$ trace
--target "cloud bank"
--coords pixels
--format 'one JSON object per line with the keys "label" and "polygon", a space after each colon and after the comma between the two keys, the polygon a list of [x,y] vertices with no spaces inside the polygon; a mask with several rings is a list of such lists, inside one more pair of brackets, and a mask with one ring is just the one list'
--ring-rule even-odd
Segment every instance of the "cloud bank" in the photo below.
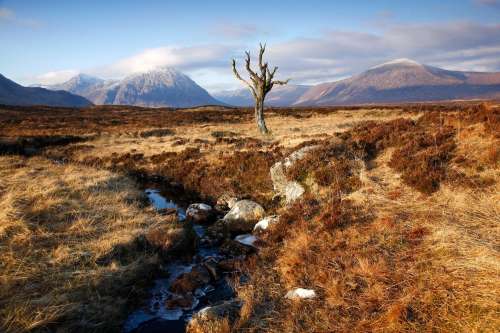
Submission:
{"label": "cloud bank", "polygon": [[[455,70],[478,71],[500,71],[500,24],[488,25],[464,21],[439,24],[388,24],[379,32],[342,31],[332,30],[313,37],[301,37],[268,44],[267,58],[270,64],[279,66],[279,76],[283,78],[292,78],[292,82],[298,84],[311,84],[335,80],[361,72],[368,68],[380,63],[397,58],[410,58],[423,63]],[[244,49],[255,50],[255,46],[230,41],[223,44],[213,44],[186,46],[168,46],[150,49],[101,67],[81,70],[87,73],[106,78],[116,78],[149,70],[159,66],[169,66],[176,67],[192,76],[200,84],[210,90],[240,87],[238,82],[232,78],[229,63],[235,55],[240,64]],[[240,34],[253,33],[253,28],[227,26],[227,33],[236,35]],[[44,74],[53,81],[67,76],[71,70]]]}

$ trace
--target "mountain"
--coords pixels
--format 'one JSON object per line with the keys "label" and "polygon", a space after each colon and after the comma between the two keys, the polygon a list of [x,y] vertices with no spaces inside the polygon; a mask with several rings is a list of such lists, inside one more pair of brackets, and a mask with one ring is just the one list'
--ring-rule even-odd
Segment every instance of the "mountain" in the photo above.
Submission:
{"label": "mountain", "polygon": [[377,103],[410,102],[489,98],[500,98],[500,73],[488,73],[451,71],[435,67],[420,64],[408,59],[399,59],[370,68],[361,74],[336,82],[320,84],[311,88],[296,101],[293,105],[335,105]]}
{"label": "mountain", "polygon": [[96,104],[108,104],[131,105],[151,107],[161,107],[165,106],[176,107],[188,107],[213,104],[223,104],[211,96],[208,92],[197,84],[186,75],[177,70],[168,67],[164,67],[144,73],[136,74],[126,77],[119,81],[107,81],[87,75],[81,74],[60,85],[56,85],[49,87],[52,89],[63,89],[68,91],[85,97]]}
{"label": "mountain", "polygon": [[55,91],[37,87],[24,87],[7,78],[0,74],[0,104],[15,105],[43,105],[52,106],[75,107],[83,107],[93,105],[90,101],[80,96],[72,94],[66,91]]}
{"label": "mountain", "polygon": [[[287,85],[283,86],[277,86],[271,90],[266,98],[265,105],[274,106],[288,106],[293,104],[311,87],[303,85]],[[254,101],[253,96],[248,88],[244,88],[242,89],[221,91],[213,94],[215,98],[230,105],[239,106],[254,106]]]}
{"label": "mountain", "polygon": [[88,93],[92,90],[97,86],[103,84],[105,81],[99,78],[84,74],[78,74],[69,80],[61,84],[53,85],[48,87],[53,90],[64,90],[70,92],[74,94],[83,95]]}

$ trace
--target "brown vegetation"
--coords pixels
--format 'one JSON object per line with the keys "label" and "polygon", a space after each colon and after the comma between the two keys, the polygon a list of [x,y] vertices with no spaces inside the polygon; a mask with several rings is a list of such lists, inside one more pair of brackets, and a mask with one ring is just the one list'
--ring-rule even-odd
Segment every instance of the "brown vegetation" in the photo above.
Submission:
{"label": "brown vegetation", "polygon": [[[253,199],[264,205],[268,214],[280,214],[280,221],[262,236],[264,247],[237,269],[247,272],[251,279],[236,289],[244,304],[235,328],[225,321],[212,327],[196,327],[197,331],[286,332],[411,332],[420,331],[453,332],[495,332],[500,328],[499,247],[500,206],[499,187],[500,108],[491,104],[470,104],[416,105],[360,108],[266,109],[272,136],[264,138],[257,135],[249,109],[199,110],[178,110],[107,107],[83,110],[80,114],[67,109],[50,109],[38,120],[41,111],[24,108],[0,110],[1,129],[5,141],[14,142],[20,137],[40,135],[79,135],[86,141],[38,148],[37,154],[68,162],[67,166],[54,164],[41,157],[2,157],[0,201],[4,214],[0,232],[1,247],[16,250],[2,251],[2,293],[0,307],[5,326],[13,331],[39,327],[71,327],[84,323],[96,331],[116,328],[138,288],[134,288],[127,300],[110,299],[116,288],[101,290],[112,278],[121,291],[142,280],[144,263],[154,263],[155,253],[150,246],[125,246],[126,250],[114,250],[118,244],[128,244],[144,233],[151,244],[171,246],[185,230],[177,227],[162,234],[165,223],[146,228],[159,217],[140,206],[140,196],[124,173],[139,179],[159,178],[169,187],[186,190],[190,195],[213,203],[223,194]],[[286,171],[289,178],[299,181],[307,188],[303,198],[287,208],[275,199],[268,168],[298,148],[312,145],[319,146]],[[299,287],[314,289],[319,296],[313,300],[293,301],[283,298],[288,290]],[[61,266],[42,260],[32,261],[28,251],[57,251]],[[15,299],[15,288],[26,288],[33,275],[38,287]],[[48,310],[33,323],[27,313],[41,305]],[[52,288],[60,275],[66,277],[71,288]],[[66,297],[90,302],[86,309],[67,301]],[[35,235],[44,241],[30,241],[28,247],[15,245]],[[102,297],[93,303],[86,297],[97,290]],[[38,303],[58,294],[60,303]],[[101,223],[79,222],[76,229],[66,227],[84,218]],[[98,186],[88,186],[92,179],[101,179]],[[81,259],[82,252],[90,252],[90,259]],[[5,182],[15,172],[14,182]]]}
{"label": "brown vegetation", "polygon": [[157,259],[153,252],[136,244],[136,239],[148,226],[160,218],[150,209],[145,209],[143,197],[131,181],[122,176],[81,166],[59,165],[41,158],[26,159],[16,156],[0,158],[0,330],[8,332],[59,330],[72,331],[119,331],[127,313],[145,292],[151,278],[157,270]]}

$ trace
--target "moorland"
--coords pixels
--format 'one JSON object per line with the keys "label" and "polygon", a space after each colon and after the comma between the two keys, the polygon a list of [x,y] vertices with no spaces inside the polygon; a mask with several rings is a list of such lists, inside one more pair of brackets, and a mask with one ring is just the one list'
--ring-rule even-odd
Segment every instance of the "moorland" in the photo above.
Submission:
{"label": "moorland", "polygon": [[[144,305],[154,280],[166,274],[164,268],[174,261],[190,259],[202,241],[209,241],[227,252],[224,263],[216,262],[216,271],[227,276],[239,305],[233,313],[189,323],[189,332],[496,332],[500,327],[500,253],[500,105],[492,102],[384,105],[351,107],[267,108],[266,119],[271,135],[259,135],[251,109],[213,106],[185,109],[96,106],[79,109],[68,108],[0,106],[0,331],[121,332],[130,313]],[[276,216],[267,229],[253,232],[259,243],[250,250],[234,243],[235,231],[221,219],[230,209],[232,199],[257,202],[268,216]],[[216,213],[204,222],[207,234],[201,241],[190,230],[197,221],[182,221],[170,212],[155,210],[143,190],[153,185],[182,206],[197,203],[209,204]],[[304,191],[291,201],[272,175],[273,166],[300,150],[301,154],[283,169],[284,181],[299,184]],[[314,299],[289,299],[284,295],[298,287],[315,291]],[[197,279],[191,273],[176,285],[184,290]]]}

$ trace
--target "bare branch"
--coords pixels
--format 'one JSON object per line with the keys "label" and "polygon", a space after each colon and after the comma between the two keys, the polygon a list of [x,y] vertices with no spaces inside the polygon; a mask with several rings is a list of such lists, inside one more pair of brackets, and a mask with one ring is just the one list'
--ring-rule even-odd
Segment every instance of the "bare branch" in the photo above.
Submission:
{"label": "bare branch", "polygon": [[274,67],[273,71],[271,72],[267,67],[268,78],[269,84],[273,79],[275,74],[278,69],[278,67]]}
{"label": "bare branch", "polygon": [[245,51],[246,56],[245,60],[246,66],[246,68],[250,75],[251,80],[255,83],[257,83],[259,79],[258,75],[251,69],[250,51]]}
{"label": "bare branch", "polygon": [[253,87],[247,80],[243,79],[239,73],[236,68],[236,61],[234,58],[232,61],[232,66],[233,72],[237,79],[241,81],[247,85],[250,89],[252,93],[254,96],[255,98],[256,94],[255,91]]}
{"label": "bare branch", "polygon": [[265,54],[266,44],[262,45],[260,42],[259,61],[259,66],[261,74],[261,78],[265,85],[269,84],[268,83],[268,62],[264,63],[263,58],[264,52]]}
{"label": "bare branch", "polygon": [[260,44],[259,57],[259,67],[262,68],[263,68],[263,55],[265,51],[266,45],[267,44],[261,45],[263,44]]}

